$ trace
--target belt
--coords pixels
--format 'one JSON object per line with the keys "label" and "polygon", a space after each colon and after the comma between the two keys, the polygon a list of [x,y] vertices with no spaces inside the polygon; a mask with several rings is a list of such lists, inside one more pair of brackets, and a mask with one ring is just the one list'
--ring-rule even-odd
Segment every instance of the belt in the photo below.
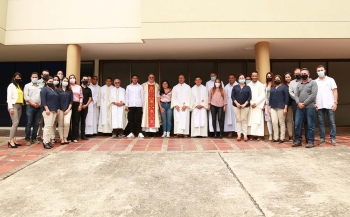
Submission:
{"label": "belt", "polygon": [[160,102],[163,103],[168,104],[172,102]]}

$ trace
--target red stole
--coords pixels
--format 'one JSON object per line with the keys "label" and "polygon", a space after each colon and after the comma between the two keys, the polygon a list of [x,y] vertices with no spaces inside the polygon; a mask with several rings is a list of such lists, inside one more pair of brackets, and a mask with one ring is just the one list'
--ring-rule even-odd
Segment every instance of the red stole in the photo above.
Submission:
{"label": "red stole", "polygon": [[148,127],[150,128],[154,128],[155,126],[155,100],[156,102],[155,95],[155,85],[152,85],[148,84]]}

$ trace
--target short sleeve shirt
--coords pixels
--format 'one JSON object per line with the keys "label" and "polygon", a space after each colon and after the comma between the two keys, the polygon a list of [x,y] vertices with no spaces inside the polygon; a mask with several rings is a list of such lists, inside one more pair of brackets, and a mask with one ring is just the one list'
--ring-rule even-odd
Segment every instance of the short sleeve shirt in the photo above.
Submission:
{"label": "short sleeve shirt", "polygon": [[320,109],[331,109],[335,101],[333,93],[333,89],[335,89],[338,87],[337,86],[334,79],[330,77],[327,76],[323,79],[318,78],[317,77],[316,82],[318,86],[318,91],[316,99],[316,104],[319,110]]}

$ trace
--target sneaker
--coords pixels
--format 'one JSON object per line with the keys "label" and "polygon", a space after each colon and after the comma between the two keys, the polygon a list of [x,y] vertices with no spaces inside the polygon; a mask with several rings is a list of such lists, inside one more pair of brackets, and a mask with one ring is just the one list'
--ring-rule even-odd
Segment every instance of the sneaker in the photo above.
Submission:
{"label": "sneaker", "polygon": [[169,138],[170,138],[170,132],[166,132],[166,137]]}
{"label": "sneaker", "polygon": [[303,146],[302,145],[302,143],[297,141],[295,141],[292,146],[293,147]]}
{"label": "sneaker", "polygon": [[139,133],[138,136],[140,138],[144,138],[144,135],[141,133]]}
{"label": "sneaker", "polygon": [[313,148],[314,146],[314,144],[310,143],[309,143],[304,147],[309,148]]}
{"label": "sneaker", "polygon": [[39,142],[36,138],[35,140],[32,140],[32,144],[34,144],[35,145],[40,143],[40,140]]}
{"label": "sneaker", "polygon": [[112,138],[116,138],[116,134],[112,134]]}
{"label": "sneaker", "polygon": [[164,132],[162,136],[160,137],[164,137],[162,138],[167,137],[167,132]]}
{"label": "sneaker", "polygon": [[123,134],[119,134],[118,137],[122,137],[121,138],[126,136]]}
{"label": "sneaker", "polygon": [[134,138],[135,137],[133,133],[131,133],[126,137],[129,138]]}
{"label": "sneaker", "polygon": [[32,144],[30,140],[26,140],[26,146],[30,146]]}
{"label": "sneaker", "polygon": [[324,138],[320,138],[319,143],[319,145],[322,145],[326,143],[325,139]]}
{"label": "sneaker", "polygon": [[331,139],[331,143],[334,147],[337,143],[335,139]]}

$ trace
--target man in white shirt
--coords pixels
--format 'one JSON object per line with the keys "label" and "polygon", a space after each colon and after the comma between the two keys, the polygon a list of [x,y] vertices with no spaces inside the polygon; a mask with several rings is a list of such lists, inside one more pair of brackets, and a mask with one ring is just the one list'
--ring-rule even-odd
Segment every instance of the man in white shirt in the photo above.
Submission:
{"label": "man in white shirt", "polygon": [[227,98],[227,106],[226,110],[225,115],[224,132],[229,132],[228,137],[232,137],[232,132],[235,132],[236,130],[236,120],[235,115],[233,109],[233,104],[231,96],[233,87],[238,84],[234,75],[232,74],[228,77],[229,83],[225,86],[225,90]]}
{"label": "man in white shirt", "polygon": [[114,85],[115,87],[111,95],[113,100],[112,105],[112,127],[113,129],[112,136],[114,139],[118,133],[118,137],[124,137],[124,130],[127,124],[127,121],[125,107],[125,97],[126,93],[124,88],[120,87],[121,83],[120,79],[115,79],[114,81]]}
{"label": "man in white shirt", "polygon": [[[26,103],[26,108],[27,124],[25,129],[25,133],[26,145],[37,144],[40,142],[35,138],[37,138],[37,134],[39,123],[41,117],[40,106],[41,103],[40,94],[42,88],[37,84],[38,80],[38,73],[34,71],[31,75],[31,82],[25,85],[24,90],[24,99]],[[32,132],[31,131],[31,127],[32,129],[33,127]]]}
{"label": "man in white shirt", "polygon": [[90,77],[92,76],[88,76],[88,86],[91,90],[92,94],[92,102],[89,104],[88,109],[88,113],[86,119],[86,126],[85,131],[86,135],[97,135],[98,130],[99,114],[99,109],[97,106],[98,97],[100,89],[100,86],[96,83],[98,83],[98,77],[96,76]]}
{"label": "man in white shirt", "polygon": [[174,131],[175,137],[188,137],[189,133],[189,123],[190,121],[189,117],[190,115],[190,111],[192,107],[192,100],[191,87],[185,83],[185,79],[183,75],[180,75],[178,79],[180,81],[179,82],[172,90],[171,108],[174,108]]}
{"label": "man in white shirt", "polygon": [[128,113],[128,119],[130,131],[130,134],[126,137],[130,138],[134,138],[134,130],[139,128],[139,132],[138,136],[139,138],[143,138],[144,136],[141,131],[142,112],[142,108],[144,101],[144,94],[143,87],[139,84],[138,83],[138,76],[133,74],[132,79],[132,83],[127,86],[126,91],[126,104],[125,102],[126,107],[125,108]]}
{"label": "man in white shirt", "polygon": [[160,122],[159,109],[157,97],[159,90],[159,85],[155,82],[155,78],[154,74],[150,73],[148,76],[148,81],[142,84],[144,94],[143,111],[142,122],[141,126],[143,131],[145,131],[147,136],[154,136],[155,133],[159,130],[160,126]]}
{"label": "man in white shirt", "polygon": [[208,135],[207,110],[208,108],[208,96],[206,87],[202,84],[202,80],[198,75],[195,79],[195,84],[192,88],[191,92],[192,94],[193,104],[192,108],[191,127],[191,137],[198,137],[196,136],[207,137]]}
{"label": "man in white shirt", "polygon": [[337,87],[336,83],[333,78],[326,76],[326,71],[324,65],[319,65],[316,70],[317,70],[318,78],[315,80],[318,86],[318,90],[316,100],[316,109],[318,114],[318,118],[320,135],[320,139],[319,144],[321,145],[325,143],[325,126],[324,119],[326,113],[327,115],[330,126],[330,136],[332,145],[336,145],[336,128],[335,119],[334,115],[337,108],[338,100],[338,94]]}

